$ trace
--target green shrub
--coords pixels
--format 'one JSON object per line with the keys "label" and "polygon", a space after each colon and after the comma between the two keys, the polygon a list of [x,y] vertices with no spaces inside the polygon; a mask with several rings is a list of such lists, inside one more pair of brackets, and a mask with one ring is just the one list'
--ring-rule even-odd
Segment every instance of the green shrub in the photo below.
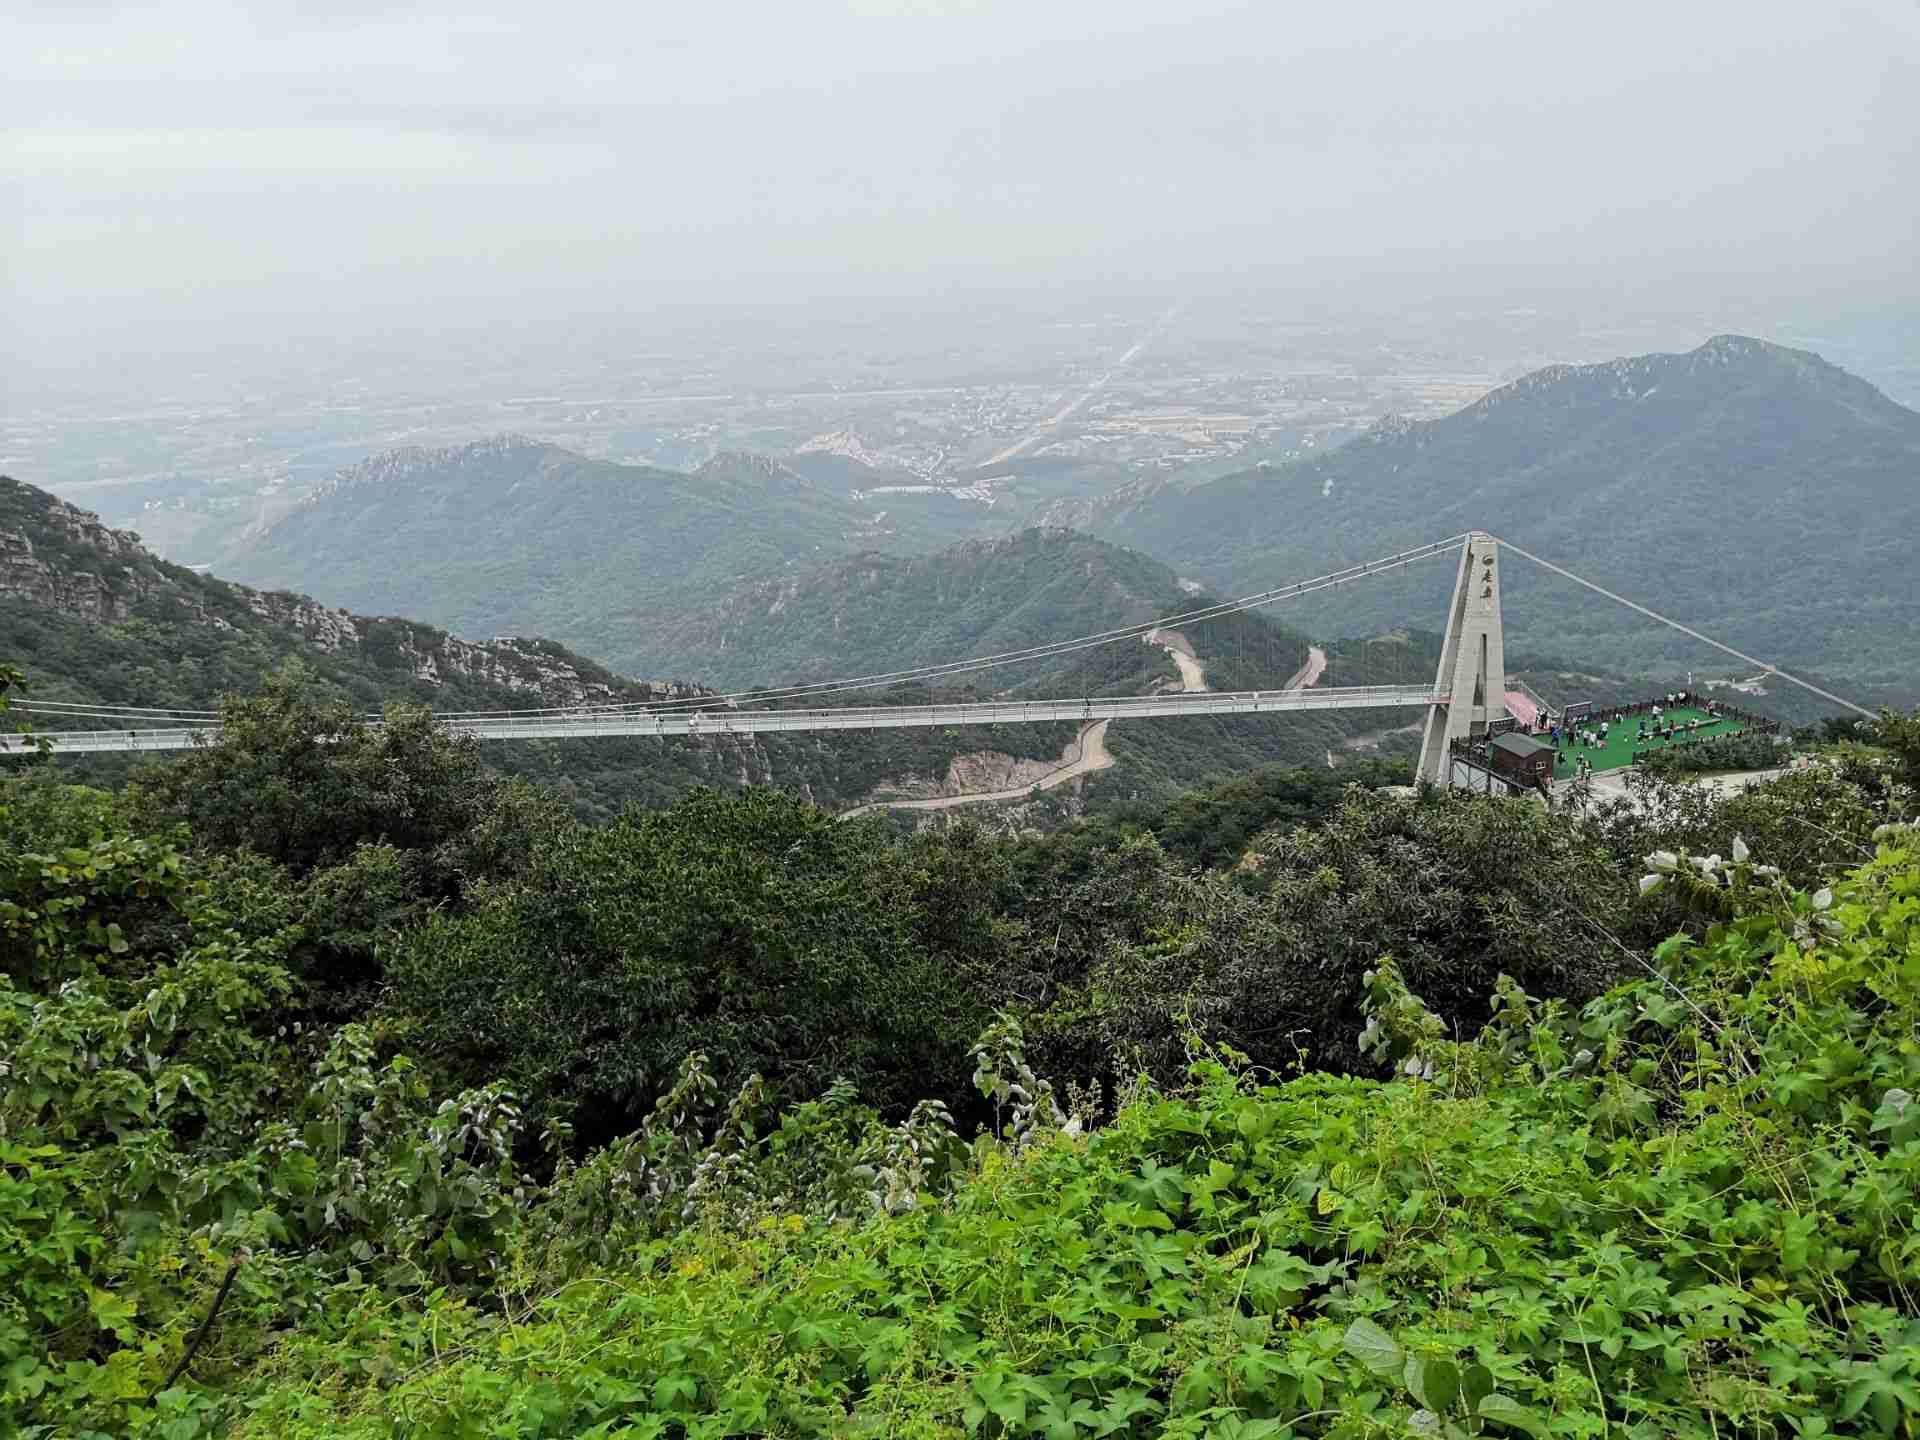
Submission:
{"label": "green shrub", "polygon": [[1759,770],[1779,766],[1788,752],[1772,735],[1744,733],[1698,739],[1640,756],[1638,763],[1654,773],[1671,774],[1728,771]]}
{"label": "green shrub", "polygon": [[871,1102],[903,1112],[925,1094],[953,1099],[964,1092],[965,1048],[990,1006],[991,922],[967,923],[983,903],[968,867],[940,846],[919,848],[920,865],[904,865],[876,826],[843,825],[776,791],[701,793],[664,812],[631,813],[604,829],[569,828],[538,848],[524,882],[495,887],[466,915],[433,918],[409,933],[392,963],[396,998],[417,1024],[417,1044],[467,1078],[505,1077],[540,1114],[566,1113],[590,1141],[632,1130],[692,1050],[706,1053],[724,1086],[759,1072],[785,1095],[815,1094],[843,1075]]}

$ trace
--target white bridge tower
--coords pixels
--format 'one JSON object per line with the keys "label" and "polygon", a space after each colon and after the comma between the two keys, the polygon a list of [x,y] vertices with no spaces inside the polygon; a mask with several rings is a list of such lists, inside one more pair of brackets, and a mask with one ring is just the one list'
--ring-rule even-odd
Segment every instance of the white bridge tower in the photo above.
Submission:
{"label": "white bridge tower", "polygon": [[1435,694],[1444,698],[1429,709],[1416,779],[1446,784],[1450,774],[1449,747],[1454,739],[1485,735],[1491,722],[1508,718],[1497,540],[1483,532],[1470,532],[1463,547],[1435,683]]}

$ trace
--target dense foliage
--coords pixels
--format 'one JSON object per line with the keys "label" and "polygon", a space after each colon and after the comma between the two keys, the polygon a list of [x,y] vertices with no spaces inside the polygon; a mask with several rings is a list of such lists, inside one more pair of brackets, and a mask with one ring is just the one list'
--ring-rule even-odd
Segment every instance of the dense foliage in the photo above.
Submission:
{"label": "dense foliage", "polygon": [[998,867],[967,832],[893,849],[878,826],[842,823],[773,791],[698,795],[668,811],[629,815],[604,829],[571,828],[536,848],[523,884],[494,886],[466,915],[436,917],[407,936],[390,967],[399,1003],[420,1020],[415,1040],[474,1079],[498,1076],[605,1136],[631,1129],[691,1048],[710,1054],[717,1079],[730,1086],[757,1071],[786,1093],[813,1094],[843,1076],[876,1103],[905,1109],[923,1094],[955,1101],[965,1086],[965,1044],[986,1020],[999,959],[992,906]]}
{"label": "dense foliage", "polygon": [[1688,773],[1762,770],[1780,763],[1782,751],[1770,734],[1735,734],[1707,738],[1649,752],[1638,762],[1658,773]]}
{"label": "dense foliage", "polygon": [[1362,761],[1337,769],[1264,765],[1199,789],[1183,791],[1167,801],[1096,796],[1086,820],[1047,834],[1023,836],[1013,850],[1020,883],[1027,890],[1085,878],[1097,864],[1099,856],[1138,836],[1152,835],[1174,868],[1231,870],[1239,883],[1261,889],[1259,872],[1241,863],[1260,832],[1310,823],[1333,810],[1350,785],[1369,789],[1405,784],[1409,767],[1404,761]]}
{"label": "dense foliage", "polygon": [[1043,1128],[1027,1144],[980,1148],[950,1200],[855,1227],[795,1217],[728,1224],[725,1197],[675,1241],[524,1294],[509,1318],[457,1310],[434,1336],[385,1318],[373,1333],[402,1347],[399,1383],[338,1375],[339,1347],[291,1345],[247,1433],[470,1436],[527,1434],[1204,1436],[1905,1434],[1920,1413],[1915,1277],[1920,1062],[1910,1052],[1920,951],[1920,865],[1911,828],[1890,832],[1876,858],[1814,896],[1774,886],[1750,863],[1722,872],[1705,901],[1722,917],[1701,939],[1660,946],[1648,974],[1575,1011],[1502,983],[1497,1015],[1472,1041],[1453,1041],[1386,961],[1371,976],[1368,1044],[1400,1077],[1390,1082],[1311,1075],[1277,1085],[1207,1058],[1178,1092],[1145,1095],[1090,1141]]}
{"label": "dense foliage", "polygon": [[[281,694],[260,697],[220,743],[124,795],[68,786],[42,766],[0,782],[0,1430],[38,1437],[658,1435],[1190,1436],[1900,1434],[1920,1417],[1916,1308],[1920,866],[1907,717],[1893,716],[1824,765],[1724,803],[1650,776],[1631,805],[1577,818],[1518,801],[1340,792],[1273,774],[1165,822],[995,843],[970,829],[899,839],[764,790],[696,795],[671,810],[586,828],[409,718],[375,732]],[[1241,814],[1308,821],[1227,842]]]}

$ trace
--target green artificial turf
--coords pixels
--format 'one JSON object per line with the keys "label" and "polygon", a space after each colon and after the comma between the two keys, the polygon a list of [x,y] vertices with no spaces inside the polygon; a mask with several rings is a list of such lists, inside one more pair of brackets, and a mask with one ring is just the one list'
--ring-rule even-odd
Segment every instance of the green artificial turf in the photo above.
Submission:
{"label": "green artificial turf", "polygon": [[[1637,723],[1644,719],[1651,729],[1653,723],[1649,715],[1642,714],[1611,725],[1606,745],[1599,747],[1588,747],[1563,739],[1556,756],[1554,774],[1556,779],[1572,776],[1581,757],[1587,757],[1596,773],[1630,766],[1636,757],[1699,740],[1741,733],[1744,727],[1741,722],[1726,718],[1718,719],[1692,732],[1676,735],[1671,742],[1652,739],[1636,742]],[[1670,719],[1678,724],[1696,718],[1705,719],[1705,712],[1697,707],[1681,706],[1664,712],[1662,726]],[[1583,722],[1596,729],[1598,722]]]}

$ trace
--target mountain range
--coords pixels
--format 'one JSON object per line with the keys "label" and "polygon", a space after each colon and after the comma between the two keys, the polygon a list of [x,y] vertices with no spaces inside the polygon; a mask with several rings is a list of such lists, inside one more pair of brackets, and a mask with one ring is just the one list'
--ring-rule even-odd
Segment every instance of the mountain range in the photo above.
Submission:
{"label": "mountain range", "polygon": [[[299,587],[356,609],[411,614],[470,635],[542,632],[631,674],[748,680],[748,662],[773,666],[756,681],[836,652],[864,671],[844,637],[934,657],[939,636],[882,643],[887,615],[861,620],[839,597],[810,591],[886,571],[864,558],[842,573],[834,562],[871,552],[902,559],[961,539],[1009,534],[1039,517],[1151,555],[1215,593],[1240,595],[1472,528],[1487,529],[1757,656],[1869,687],[1908,684],[1920,668],[1920,569],[1910,554],[1920,527],[1920,416],[1815,355],[1739,336],[1718,336],[1690,352],[1545,368],[1436,421],[1387,420],[1333,452],[1200,481],[1175,475],[1129,480],[1043,455],[1019,462],[992,503],[966,503],[875,463],[853,437],[780,458],[724,454],[691,474],[595,461],[512,436],[443,451],[403,451],[356,466],[223,560],[223,569],[259,585]],[[1513,565],[1506,576],[1510,626],[1523,646],[1639,673],[1740,665],[1556,578]],[[1437,566],[1301,603],[1287,620],[1326,636],[1438,623],[1452,576]],[[833,621],[816,641],[802,637],[801,613]]]}
{"label": "mountain range", "polygon": [[[1723,336],[1691,352],[1539,371],[1435,422],[1388,421],[1331,454],[1202,481],[1156,477],[1053,500],[1052,514],[1076,522],[963,539],[1001,508],[935,496],[912,516],[881,504],[912,477],[879,469],[852,439],[783,458],[724,453],[692,472],[609,464],[511,435],[443,451],[405,450],[356,465],[253,539],[230,563],[259,589],[166,564],[132,536],[19,481],[0,482],[0,657],[29,669],[45,698],[204,708],[298,659],[320,692],[369,708],[401,698],[448,710],[625,701],[905,670],[1134,625],[1470,527],[1486,528],[1752,652],[1856,685],[1911,683],[1919,668],[1920,417],[1812,354]],[[1426,679],[1430,647],[1323,639],[1437,625],[1453,567],[1437,564],[1262,612],[1235,615],[1046,662],[1010,664],[941,683],[947,695],[1138,693],[1176,685],[1277,689],[1326,664],[1325,684]],[[837,808],[904,784],[950,793],[960,772],[1040,766],[1066,753],[1074,727],[1008,727],[995,733],[903,731],[660,746],[545,744],[500,747],[497,763],[562,784],[588,812],[705,783],[769,779]],[[1569,656],[1541,682],[1614,689],[1721,659],[1515,560],[1505,572],[1510,654]],[[1403,729],[1407,716],[1145,721],[1112,728],[1120,770],[1092,788],[1188,785],[1253,763],[1318,760]],[[926,702],[919,683],[853,691],[853,701]]]}
{"label": "mountain range", "polygon": [[[226,695],[253,693],[273,673],[296,666],[312,699],[346,703],[365,713],[399,701],[446,711],[505,710],[619,703],[693,702],[714,692],[692,683],[631,681],[551,641],[526,636],[471,642],[417,621],[355,614],[291,592],[258,590],[173,565],[150,552],[133,532],[109,528],[93,515],[23,482],[0,476],[0,660],[23,669],[31,685],[24,713],[42,730],[101,727],[31,707],[36,704],[68,703],[210,710]],[[715,736],[675,740],[609,739],[493,743],[485,748],[490,765],[549,785],[579,813],[605,817],[625,803],[661,804],[695,787],[761,783],[790,789],[829,809],[847,808],[883,787],[908,783],[934,794],[961,787],[958,776],[1044,770],[1072,743],[1076,726],[1051,724],[853,732],[823,744],[815,735]],[[106,779],[147,760],[107,756],[61,761],[63,766]],[[862,703],[928,700],[925,686],[860,695]]]}
{"label": "mountain range", "polygon": [[[1329,571],[1466,529],[1486,529],[1755,656],[1866,685],[1912,684],[1920,669],[1920,416],[1814,354],[1737,336],[1718,336],[1693,351],[1542,370],[1492,392],[1454,415],[1428,422],[1386,421],[1335,451],[1290,465],[1255,468],[1203,484],[1155,479],[1051,511],[1052,518],[1143,549],[1230,595]],[[1740,665],[1569,583],[1515,563],[1502,572],[1510,628],[1528,645],[1637,672]],[[1433,568],[1301,605],[1304,622],[1345,632],[1439,615],[1453,576]]]}
{"label": "mountain range", "polygon": [[[257,590],[167,563],[125,532],[26,483],[0,478],[0,659],[27,671],[34,701],[212,709],[225,694],[253,692],[271,673],[296,663],[315,699],[344,701],[365,712],[398,700],[446,711],[653,702],[715,696],[706,684],[631,681],[553,642],[524,636],[471,642],[419,622],[340,610],[292,592]],[[1068,530],[966,543],[911,560],[871,553],[812,571],[796,590],[784,581],[760,582],[687,621],[716,658],[739,636],[752,652],[732,655],[738,674],[813,679],[866,659],[872,669],[901,670],[947,654],[1018,648],[1139,622],[1205,603],[1157,561]],[[933,796],[1027,784],[1073,749],[1077,726],[1054,724],[660,741],[627,739],[489,744],[490,763],[555,787],[582,813],[604,815],[623,802],[659,803],[696,785],[774,783],[838,810],[886,792]],[[856,703],[911,703],[1023,693],[1139,693],[1183,685],[1183,663],[1218,685],[1278,687],[1307,661],[1306,638],[1255,614],[1216,618],[1148,646],[1133,638],[1056,662],[995,669],[932,689],[924,684],[887,685],[841,697]],[[1095,789],[1132,794],[1177,790],[1257,763],[1315,762],[1379,716],[1300,716],[1277,722],[1240,719],[1139,722],[1113,727],[1112,747],[1127,773],[1094,779]],[[783,595],[794,604],[764,632],[748,622],[762,608],[779,611]],[[112,758],[83,762],[104,775],[133,762]],[[70,728],[85,722],[45,715],[40,729]]]}
{"label": "mountain range", "polygon": [[692,656],[663,656],[651,636],[664,618],[797,563],[863,548],[923,548],[939,538],[922,532],[904,536],[873,511],[835,495],[775,459],[722,453],[691,473],[589,459],[524,437],[505,435],[452,449],[392,451],[350,468],[221,560],[222,571],[263,588],[298,588],[368,612],[415,616],[474,637],[529,633],[549,634],[628,673],[655,673],[662,664],[690,675]]}

